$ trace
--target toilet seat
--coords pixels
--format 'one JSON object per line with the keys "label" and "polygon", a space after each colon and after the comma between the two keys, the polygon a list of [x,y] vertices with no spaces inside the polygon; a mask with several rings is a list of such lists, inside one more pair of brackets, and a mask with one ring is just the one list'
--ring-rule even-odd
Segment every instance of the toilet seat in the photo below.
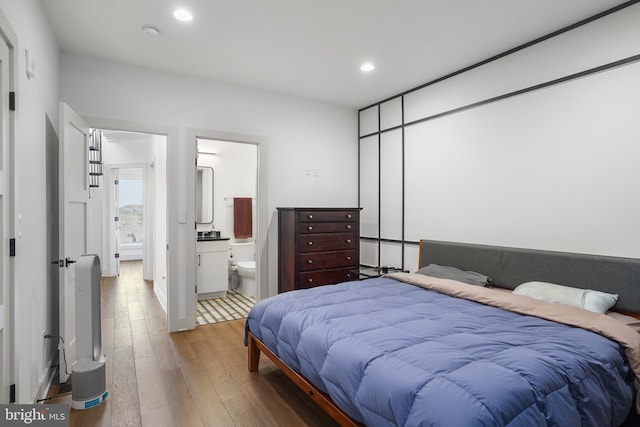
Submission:
{"label": "toilet seat", "polygon": [[242,269],[251,270],[255,270],[256,266],[256,265],[255,261],[241,261],[237,263],[238,268]]}

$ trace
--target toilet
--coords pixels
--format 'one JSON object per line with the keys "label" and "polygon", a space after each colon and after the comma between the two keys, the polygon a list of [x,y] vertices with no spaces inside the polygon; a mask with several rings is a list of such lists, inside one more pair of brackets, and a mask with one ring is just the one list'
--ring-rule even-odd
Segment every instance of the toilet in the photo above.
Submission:
{"label": "toilet", "polygon": [[257,288],[255,279],[256,275],[255,250],[255,242],[244,242],[240,243],[230,243],[230,269],[236,271],[240,279],[238,290],[244,296],[256,298],[257,292]]}

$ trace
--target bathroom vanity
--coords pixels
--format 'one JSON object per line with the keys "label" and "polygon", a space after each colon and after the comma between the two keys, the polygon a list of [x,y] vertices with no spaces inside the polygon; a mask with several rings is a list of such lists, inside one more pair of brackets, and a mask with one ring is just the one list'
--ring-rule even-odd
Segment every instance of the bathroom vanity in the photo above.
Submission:
{"label": "bathroom vanity", "polygon": [[226,295],[228,288],[228,269],[229,247],[229,238],[221,237],[203,236],[199,236],[196,245],[196,256],[197,268],[196,279],[198,299],[203,299],[222,296]]}

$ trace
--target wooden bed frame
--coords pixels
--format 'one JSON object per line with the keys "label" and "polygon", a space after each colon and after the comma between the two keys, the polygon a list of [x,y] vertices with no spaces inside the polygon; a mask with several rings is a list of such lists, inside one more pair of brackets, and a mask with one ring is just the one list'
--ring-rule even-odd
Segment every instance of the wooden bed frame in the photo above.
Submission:
{"label": "wooden bed frame", "polygon": [[260,353],[262,352],[279,368],[306,394],[328,414],[342,426],[364,427],[364,425],[354,420],[337,406],[328,395],[316,387],[302,375],[294,371],[290,368],[260,340],[254,336],[251,332],[248,332],[248,371],[253,372],[258,372]]}
{"label": "wooden bed frame", "polygon": [[[420,245],[419,266],[425,266],[431,263],[452,266],[465,270],[478,271],[491,277],[494,285],[498,287],[513,289],[520,283],[534,280],[545,281],[577,287],[616,293],[620,295],[616,311],[640,319],[640,260],[636,259],[600,256],[481,245],[421,240]],[[339,408],[326,393],[319,389],[303,376],[290,368],[258,338],[249,331],[247,333],[248,355],[248,371],[258,372],[261,351],[306,394],[328,414],[342,426],[365,427]]]}

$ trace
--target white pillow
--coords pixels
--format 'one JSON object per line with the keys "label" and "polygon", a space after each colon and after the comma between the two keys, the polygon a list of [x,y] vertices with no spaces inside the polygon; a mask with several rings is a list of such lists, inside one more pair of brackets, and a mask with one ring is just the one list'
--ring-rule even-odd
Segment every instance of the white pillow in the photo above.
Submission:
{"label": "white pillow", "polygon": [[513,291],[514,294],[526,296],[540,300],[553,303],[559,303],[581,308],[591,311],[603,314],[617,302],[618,294],[610,294],[598,291],[571,287],[544,282],[528,282],[520,285]]}

